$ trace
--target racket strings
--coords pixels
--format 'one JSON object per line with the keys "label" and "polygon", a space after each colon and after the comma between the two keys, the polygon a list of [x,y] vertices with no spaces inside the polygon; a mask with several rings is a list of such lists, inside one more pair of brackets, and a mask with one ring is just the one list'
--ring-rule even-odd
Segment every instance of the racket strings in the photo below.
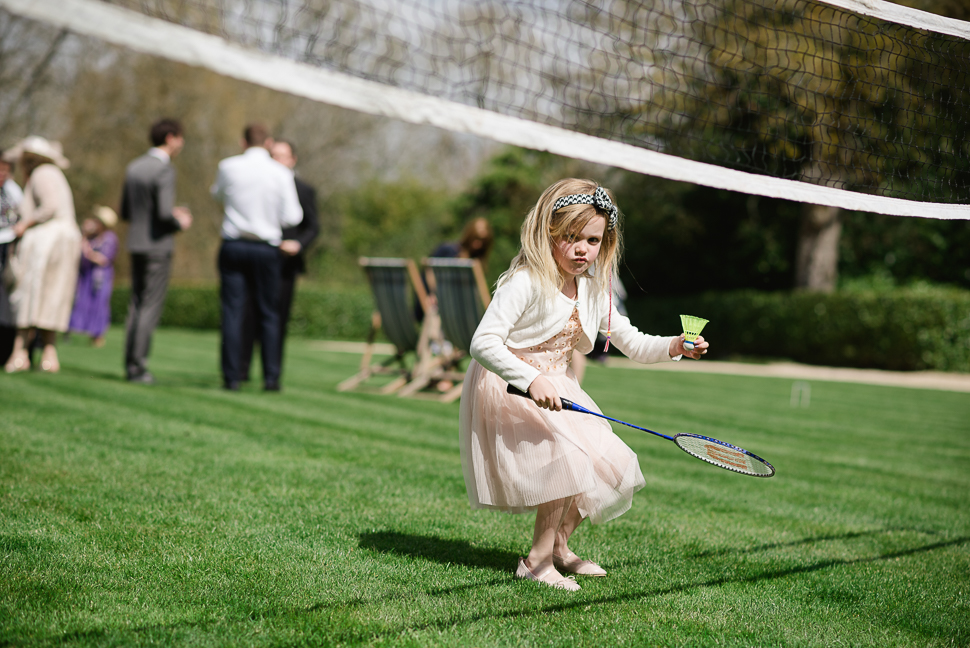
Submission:
{"label": "racket strings", "polygon": [[699,459],[725,469],[750,475],[769,477],[774,474],[774,468],[766,461],[744,450],[717,440],[700,436],[684,434],[674,436],[674,441],[682,450]]}

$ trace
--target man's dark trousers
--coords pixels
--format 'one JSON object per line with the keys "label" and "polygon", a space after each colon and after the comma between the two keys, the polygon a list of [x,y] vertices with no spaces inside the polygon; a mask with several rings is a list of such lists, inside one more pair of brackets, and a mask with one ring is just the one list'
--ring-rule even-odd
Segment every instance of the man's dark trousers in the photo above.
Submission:
{"label": "man's dark trousers", "polygon": [[[284,356],[285,342],[297,278],[299,273],[295,257],[281,256],[281,275],[278,304],[280,319],[280,326],[279,351],[281,362]],[[250,300],[247,316],[244,318],[241,369],[242,380],[249,380],[251,361],[256,340],[262,339],[258,326],[254,301]]]}
{"label": "man's dark trousers", "polygon": [[261,355],[265,386],[278,385],[281,371],[280,337],[281,333],[278,303],[281,268],[281,257],[278,248],[265,242],[244,240],[224,240],[219,255],[219,268],[221,280],[220,294],[222,313],[222,370],[224,380],[227,386],[238,384],[244,377],[241,372],[243,352],[243,326],[248,299],[252,300],[255,308],[257,322],[262,334]]}

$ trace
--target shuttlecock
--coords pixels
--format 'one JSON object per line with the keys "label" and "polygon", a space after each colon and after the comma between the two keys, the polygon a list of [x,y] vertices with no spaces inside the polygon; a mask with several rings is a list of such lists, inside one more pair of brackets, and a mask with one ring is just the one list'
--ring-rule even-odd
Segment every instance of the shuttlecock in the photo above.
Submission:
{"label": "shuttlecock", "polygon": [[700,334],[704,327],[709,321],[702,318],[680,314],[685,340],[684,347],[691,351],[694,347],[694,342]]}

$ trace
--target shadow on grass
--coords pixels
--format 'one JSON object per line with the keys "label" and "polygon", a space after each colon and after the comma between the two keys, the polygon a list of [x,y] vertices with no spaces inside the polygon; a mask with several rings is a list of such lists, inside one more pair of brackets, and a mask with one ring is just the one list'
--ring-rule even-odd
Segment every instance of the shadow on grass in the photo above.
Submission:
{"label": "shadow on grass", "polygon": [[[970,543],[970,535],[947,541],[942,541],[907,549],[889,552],[874,556],[861,558],[824,560],[783,569],[767,570],[755,573],[737,574],[727,577],[678,584],[667,587],[650,589],[616,596],[598,597],[584,594],[560,593],[563,597],[573,599],[566,602],[525,610],[517,609],[499,613],[458,614],[421,624],[417,624],[385,631],[367,632],[364,628],[339,640],[346,641],[398,636],[403,631],[418,632],[424,630],[442,631],[487,620],[509,618],[542,617],[550,613],[587,609],[589,605],[637,602],[700,589],[715,588],[731,584],[753,584],[840,567],[875,563],[897,559]],[[861,536],[867,533],[846,534],[832,539]],[[874,533],[884,533],[888,530],[882,530]],[[819,541],[819,537],[807,541]]]}
{"label": "shadow on grass", "polygon": [[359,547],[382,553],[388,553],[424,559],[444,564],[463,565],[472,568],[480,568],[506,572],[513,572],[519,556],[515,553],[492,547],[477,547],[465,540],[444,539],[433,536],[407,534],[392,531],[360,533]]}
{"label": "shadow on grass", "polygon": [[[588,609],[590,605],[639,602],[694,590],[720,587],[731,584],[753,584],[840,567],[869,564],[888,561],[970,543],[970,535],[863,558],[822,560],[788,568],[736,574],[726,577],[688,582],[612,596],[597,596],[589,590],[577,593],[542,590],[543,600],[552,595],[562,601],[554,604],[494,613],[476,613],[470,608],[423,623],[410,623],[394,628],[360,625],[352,630],[344,630],[327,638],[334,643],[374,642],[379,639],[398,637],[404,632],[437,631],[441,632],[487,620],[543,617],[551,613]],[[516,559],[516,554],[499,549],[474,547],[469,542],[387,531],[361,534],[359,546],[371,550],[478,568],[509,571],[509,562]],[[122,629],[104,628],[70,632],[47,640],[44,644],[87,641],[156,631],[171,632],[180,628],[203,628],[225,626],[227,618],[208,621],[183,621],[170,624],[155,624]],[[401,598],[400,592],[371,598],[361,597],[295,609],[282,607],[261,612],[258,617],[286,617],[345,607],[359,607]],[[508,583],[508,576],[489,581],[434,589],[424,592],[427,596],[444,597],[470,590]],[[857,537],[882,532],[861,532],[826,538],[811,538],[801,542]],[[0,648],[20,644],[17,639],[0,637]],[[254,612],[249,612],[245,618],[253,618]],[[306,645],[302,641],[291,645]]]}
{"label": "shadow on grass", "polygon": [[742,548],[729,548],[717,549],[689,554],[697,558],[756,553],[776,549],[809,545],[823,542],[854,539],[863,537],[905,532],[924,535],[939,535],[936,531],[902,527],[892,527],[888,528],[811,537],[793,541],[780,543],[770,543]]}

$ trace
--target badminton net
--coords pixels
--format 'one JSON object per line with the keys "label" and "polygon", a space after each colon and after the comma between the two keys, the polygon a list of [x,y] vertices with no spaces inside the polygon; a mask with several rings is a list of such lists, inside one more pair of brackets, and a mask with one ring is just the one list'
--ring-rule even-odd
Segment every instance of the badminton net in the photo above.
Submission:
{"label": "badminton net", "polygon": [[223,74],[342,107],[440,127],[652,175],[760,195],[894,215],[970,219],[970,25],[875,0],[607,0],[598,2],[539,0],[0,0],[6,10],[143,52],[207,68]]}

